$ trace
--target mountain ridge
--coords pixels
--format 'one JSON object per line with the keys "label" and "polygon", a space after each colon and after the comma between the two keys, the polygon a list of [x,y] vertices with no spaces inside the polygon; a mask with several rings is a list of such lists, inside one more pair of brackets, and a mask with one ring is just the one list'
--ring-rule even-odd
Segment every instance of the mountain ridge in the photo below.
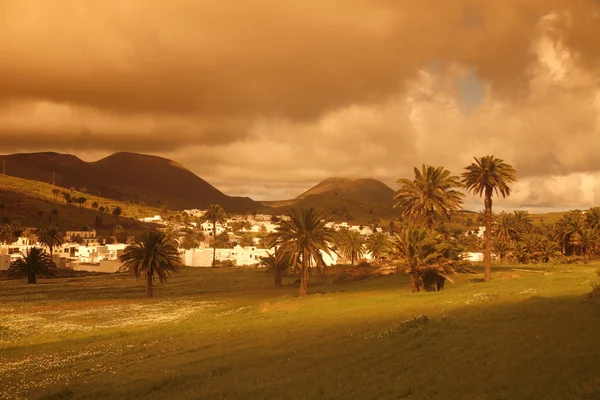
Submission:
{"label": "mountain ridge", "polygon": [[19,153],[0,156],[6,163],[6,171],[7,175],[49,183],[64,187],[84,188],[90,193],[117,200],[153,205],[166,204],[172,209],[202,208],[213,203],[219,203],[229,212],[254,212],[266,209],[263,205],[247,197],[228,196],[177,162],[158,156],[127,152],[118,152],[96,161],[86,162],[74,155],[54,152],[39,152],[37,153]]}

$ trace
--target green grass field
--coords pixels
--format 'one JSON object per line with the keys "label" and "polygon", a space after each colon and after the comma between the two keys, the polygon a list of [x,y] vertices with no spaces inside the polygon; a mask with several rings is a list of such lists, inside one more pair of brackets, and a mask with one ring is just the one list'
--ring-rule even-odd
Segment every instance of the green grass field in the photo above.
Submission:
{"label": "green grass field", "polygon": [[[600,399],[599,351],[600,307],[586,297],[598,280],[597,265],[535,266],[532,270],[546,273],[511,271],[510,267],[495,267],[493,283],[483,284],[473,275],[460,276],[442,292],[411,294],[406,276],[397,275],[334,283],[334,278],[310,288],[313,294],[304,299],[295,297],[297,289],[290,285],[279,289],[272,287],[272,278],[261,269],[185,269],[166,284],[157,286],[154,300],[145,299],[144,281],[117,274],[40,280],[38,285],[28,285],[21,281],[0,281],[0,399],[390,399]],[[283,282],[288,285],[295,278],[287,277]]]}

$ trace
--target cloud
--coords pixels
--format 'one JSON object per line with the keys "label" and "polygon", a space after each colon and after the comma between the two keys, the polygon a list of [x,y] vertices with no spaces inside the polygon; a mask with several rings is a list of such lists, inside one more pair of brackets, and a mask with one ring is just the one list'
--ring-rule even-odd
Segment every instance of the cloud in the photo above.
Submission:
{"label": "cloud", "polygon": [[[494,154],[515,165],[521,180],[513,197],[520,204],[541,207],[560,205],[568,208],[576,200],[565,191],[577,191],[567,184],[555,189],[543,189],[562,177],[595,176],[600,169],[600,139],[600,40],[600,4],[594,0],[516,0],[511,2],[374,0],[309,0],[301,2],[226,0],[185,1],[181,0],[77,1],[6,0],[0,3],[0,37],[11,38],[0,42],[0,130],[4,152],[47,150],[67,151],[89,158],[123,150],[153,153],[176,159],[227,193],[267,198],[292,197],[328,176],[378,177],[393,187],[396,178],[409,176],[413,166],[425,163],[445,166],[457,173],[476,155]],[[467,105],[461,94],[464,79],[481,84],[481,98]]]}

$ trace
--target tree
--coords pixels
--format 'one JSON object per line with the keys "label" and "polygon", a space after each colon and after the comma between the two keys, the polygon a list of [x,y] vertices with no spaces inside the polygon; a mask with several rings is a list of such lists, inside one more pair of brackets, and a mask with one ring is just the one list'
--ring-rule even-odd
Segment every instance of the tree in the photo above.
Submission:
{"label": "tree", "polygon": [[58,218],[59,213],[57,209],[52,209],[52,211],[50,213],[49,219],[49,223],[50,223],[54,222],[52,221],[53,219],[55,223]]}
{"label": "tree", "polygon": [[115,225],[113,229],[112,234],[114,236],[117,243],[123,243],[121,244],[127,243],[128,237],[122,225]]}
{"label": "tree", "polygon": [[344,230],[340,232],[339,237],[338,244],[339,244],[341,253],[347,258],[351,258],[351,264],[354,266],[356,259],[364,257],[365,250],[363,246],[365,242],[364,238],[358,231],[354,230]]}
{"label": "tree", "polygon": [[121,216],[122,212],[122,211],[121,207],[117,206],[112,210],[112,214],[115,219],[116,223],[120,222],[119,221],[119,217]]}
{"label": "tree", "polygon": [[72,197],[70,193],[68,192],[63,191],[62,194],[63,198],[65,202],[65,204],[70,205],[72,202]]}
{"label": "tree", "polygon": [[585,218],[584,223],[587,228],[593,229],[597,231],[600,231],[600,207],[593,207],[588,210],[585,214]]}
{"label": "tree", "polygon": [[189,228],[185,233],[180,245],[183,248],[187,250],[200,247],[200,242],[204,239],[204,235],[201,232],[197,232]]}
{"label": "tree", "polygon": [[572,235],[570,239],[570,243],[578,247],[580,251],[584,258],[584,263],[586,264],[590,261],[599,242],[598,238],[598,234],[595,230],[590,228],[586,228],[581,230],[580,232],[576,232]]}
{"label": "tree", "polygon": [[303,296],[307,295],[308,274],[311,263],[314,261],[317,267],[324,268],[325,264],[323,258],[323,253],[331,256],[332,250],[332,246],[335,241],[335,231],[326,227],[322,212],[312,208],[305,209],[301,208],[300,211],[292,210],[288,212],[289,219],[283,220],[278,228],[272,233],[267,236],[266,241],[268,247],[275,247],[289,258],[291,266],[301,264],[301,276],[300,281],[299,296]]}
{"label": "tree", "polygon": [[176,244],[171,240],[169,240],[163,232],[150,231],[144,233],[140,236],[135,238],[132,245],[128,246],[119,258],[122,265],[120,270],[129,272],[130,275],[137,278],[142,274],[146,275],[147,293],[147,298],[153,298],[153,282],[155,274],[161,283],[165,283],[172,272],[177,272],[181,266],[181,261]]}
{"label": "tree", "polygon": [[104,212],[106,211],[106,208],[104,206],[100,206],[98,209],[100,213],[100,221],[102,221]]}
{"label": "tree", "polygon": [[493,231],[495,238],[496,242],[513,243],[517,240],[518,232],[515,219],[513,215],[502,211],[504,212],[499,213],[494,216],[494,226]]}
{"label": "tree", "polygon": [[394,193],[394,199],[399,201],[393,207],[400,208],[404,217],[417,219],[427,227],[432,228],[435,220],[438,215],[445,215],[449,220],[451,213],[461,209],[464,194],[455,189],[462,187],[458,176],[452,176],[450,171],[441,166],[435,167],[429,165],[423,164],[421,170],[415,167],[414,172],[415,176],[414,180],[404,179],[398,179],[397,183],[401,184],[401,188]]}
{"label": "tree", "polygon": [[37,283],[37,275],[43,275],[47,277],[55,276],[56,264],[52,261],[52,257],[41,248],[37,247],[32,247],[25,253],[21,252],[22,258],[17,259],[11,263],[8,272],[8,276],[27,276],[29,285]]}
{"label": "tree", "polygon": [[511,248],[509,242],[499,240],[494,243],[494,254],[498,257],[501,264],[503,263],[505,258],[510,254]]}
{"label": "tree", "polygon": [[576,245],[574,245],[571,239],[574,234],[582,232],[584,228],[584,220],[581,211],[577,210],[572,210],[561,217],[559,221],[554,225],[553,234],[556,240],[561,244],[561,248],[564,255],[570,256],[577,251]]}
{"label": "tree", "polygon": [[522,210],[515,210],[513,213],[513,217],[514,227],[516,231],[517,235],[524,235],[529,233],[533,231],[534,225],[533,227],[533,222],[531,216],[528,211]]}
{"label": "tree", "polygon": [[510,184],[517,181],[516,172],[512,166],[504,162],[504,160],[488,155],[479,158],[475,157],[475,162],[465,168],[466,170],[462,175],[462,181],[468,191],[480,196],[484,196],[485,220],[484,245],[484,251],[485,281],[489,282],[491,278],[492,224],[493,222],[492,211],[492,197],[495,192],[496,196],[500,195],[504,198],[510,195],[511,190]]}
{"label": "tree", "polygon": [[227,214],[221,205],[217,204],[211,204],[201,218],[202,222],[208,221],[212,223],[213,231],[212,230],[213,240],[213,252],[212,267],[216,267],[216,241],[217,237],[216,230],[216,224],[225,222],[227,218]]}
{"label": "tree", "polygon": [[410,276],[411,288],[412,292],[419,292],[423,285],[422,278],[427,272],[434,273],[439,273],[441,277],[446,278],[439,266],[443,255],[438,246],[439,242],[437,233],[426,228],[410,225],[399,234],[395,234],[392,243],[392,253],[400,262],[406,273]]}
{"label": "tree", "polygon": [[24,233],[24,228],[17,222],[10,223],[3,223],[0,227],[0,243],[11,244],[18,240],[18,238]]}
{"label": "tree", "polygon": [[56,202],[59,194],[60,194],[60,190],[58,188],[54,188],[53,190],[52,188],[53,197],[54,195],[54,199]]}
{"label": "tree", "polygon": [[289,256],[290,255],[280,251],[276,251],[273,255],[267,252],[267,257],[261,257],[261,265],[262,265],[268,268],[269,272],[273,273],[274,281],[274,285],[277,287],[281,287],[282,283],[282,275],[285,270],[290,266],[291,261]]}
{"label": "tree", "polygon": [[52,225],[47,225],[37,231],[38,239],[39,243],[43,245],[48,247],[50,252],[50,256],[52,256],[54,247],[58,247],[64,242],[64,238],[61,234],[59,227]]}
{"label": "tree", "polygon": [[94,211],[95,210],[99,208],[99,203],[96,201],[94,201],[93,203],[92,201],[91,207]]}
{"label": "tree", "polygon": [[389,252],[390,240],[389,235],[383,232],[375,232],[370,235],[366,241],[366,249],[370,252],[372,257],[376,260],[381,260]]}

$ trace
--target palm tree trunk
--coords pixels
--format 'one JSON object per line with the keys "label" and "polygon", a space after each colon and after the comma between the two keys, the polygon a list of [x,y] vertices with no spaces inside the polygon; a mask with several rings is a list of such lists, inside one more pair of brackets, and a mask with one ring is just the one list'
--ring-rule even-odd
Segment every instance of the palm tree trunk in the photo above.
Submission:
{"label": "palm tree trunk", "polygon": [[152,298],[153,296],[153,287],[152,276],[151,274],[147,274],[147,298]]}
{"label": "palm tree trunk", "polygon": [[216,220],[213,220],[213,252],[212,267],[216,267]]}
{"label": "palm tree trunk", "polygon": [[31,271],[28,274],[28,284],[35,284],[37,283],[36,276],[35,272]]}
{"label": "palm tree trunk", "polygon": [[354,250],[351,254],[351,265],[354,266],[355,264],[355,254]]}
{"label": "palm tree trunk", "polygon": [[492,227],[493,220],[492,217],[492,188],[487,188],[486,190],[484,203],[485,207],[485,220],[484,243],[484,252],[483,257],[485,273],[484,278],[485,283],[491,281],[491,251],[492,243],[491,245]]}
{"label": "palm tree trunk", "polygon": [[301,273],[301,278],[299,292],[299,296],[306,296],[307,294],[308,269],[308,264],[306,258],[306,254],[303,250],[302,254]]}
{"label": "palm tree trunk", "polygon": [[414,293],[415,292],[420,292],[420,287],[419,276],[417,272],[416,271],[412,271],[410,274],[411,291]]}

